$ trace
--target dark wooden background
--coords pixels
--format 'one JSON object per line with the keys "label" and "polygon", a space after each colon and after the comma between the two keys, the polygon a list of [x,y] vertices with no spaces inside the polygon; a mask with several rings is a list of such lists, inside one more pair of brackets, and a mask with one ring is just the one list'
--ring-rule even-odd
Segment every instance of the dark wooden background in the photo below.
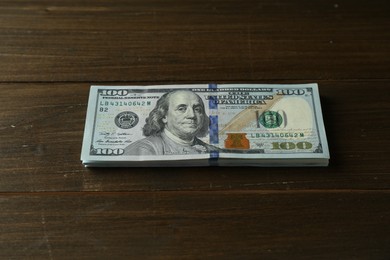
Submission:
{"label": "dark wooden background", "polygon": [[[198,0],[120,0],[116,1],[88,0],[84,1],[0,0],[0,259],[60,259],[217,258],[284,259],[295,258],[318,259],[390,259],[390,254],[390,100],[390,2],[386,0]],[[211,83],[295,83],[318,82],[331,156],[330,166],[325,168],[158,168],[85,169],[79,161],[89,88],[91,84],[113,85]]]}

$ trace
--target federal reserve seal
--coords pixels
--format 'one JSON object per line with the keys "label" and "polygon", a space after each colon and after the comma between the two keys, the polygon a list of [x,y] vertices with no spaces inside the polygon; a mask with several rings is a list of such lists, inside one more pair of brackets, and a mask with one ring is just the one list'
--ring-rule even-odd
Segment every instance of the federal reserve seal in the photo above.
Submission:
{"label": "federal reserve seal", "polygon": [[132,128],[138,124],[139,120],[139,119],[138,115],[133,112],[129,111],[125,111],[120,113],[115,117],[115,124],[120,128],[124,129],[128,129]]}
{"label": "federal reserve seal", "polygon": [[283,118],[282,117],[278,112],[272,111],[266,111],[260,115],[259,119],[258,119],[260,124],[267,128],[276,128],[280,126],[283,122]]}

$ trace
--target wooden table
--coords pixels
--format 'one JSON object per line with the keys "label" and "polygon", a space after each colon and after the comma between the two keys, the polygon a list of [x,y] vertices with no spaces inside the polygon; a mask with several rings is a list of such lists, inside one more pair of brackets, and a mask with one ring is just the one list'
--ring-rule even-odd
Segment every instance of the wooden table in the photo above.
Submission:
{"label": "wooden table", "polygon": [[[0,2],[0,259],[76,259],[213,258],[285,259],[296,258],[319,259],[390,259],[390,123],[390,2],[386,0],[292,0],[236,0],[125,0],[115,1],[89,0],[83,1],[5,0]],[[322,106],[331,155],[330,167],[322,168],[157,168],[85,169],[79,161],[89,88],[91,84],[112,85],[210,83],[296,83],[317,82],[320,87]]]}

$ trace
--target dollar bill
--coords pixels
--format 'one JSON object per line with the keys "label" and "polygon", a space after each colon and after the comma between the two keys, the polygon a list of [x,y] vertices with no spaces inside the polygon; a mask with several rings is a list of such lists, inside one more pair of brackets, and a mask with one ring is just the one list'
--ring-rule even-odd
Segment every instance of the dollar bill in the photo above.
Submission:
{"label": "dollar bill", "polygon": [[329,154],[317,84],[284,85],[256,84],[198,84],[194,85],[119,86],[91,86],[82,148],[81,159],[85,166],[132,166],[136,167],[147,166],[202,166],[211,165],[236,166],[328,166]]}

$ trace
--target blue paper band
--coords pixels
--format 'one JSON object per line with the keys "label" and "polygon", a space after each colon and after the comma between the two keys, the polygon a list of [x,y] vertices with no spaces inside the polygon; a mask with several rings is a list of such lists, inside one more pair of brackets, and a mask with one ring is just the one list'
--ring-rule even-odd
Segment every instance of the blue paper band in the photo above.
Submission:
{"label": "blue paper band", "polygon": [[[209,99],[209,109],[216,109],[218,108],[217,103],[218,105],[217,100],[217,96],[210,96]],[[217,84],[209,84],[209,89],[217,89]]]}
{"label": "blue paper band", "polygon": [[[212,115],[208,118],[210,118],[209,132],[210,140],[210,144],[213,145],[218,145],[219,143],[218,128],[218,116],[216,115]],[[217,110],[218,108],[217,96],[209,96],[209,109],[212,110]],[[219,158],[219,152],[216,150],[210,152],[210,159],[215,165],[217,159]],[[209,84],[208,88],[211,89],[217,89],[217,84]]]}
{"label": "blue paper band", "polygon": [[218,116],[210,116],[209,119],[210,119],[209,130],[210,144],[217,144],[219,143],[218,128]]}
{"label": "blue paper band", "polygon": [[209,84],[209,89],[217,89],[217,84]]}
{"label": "blue paper band", "polygon": [[216,109],[218,108],[217,101],[217,96],[209,96],[209,109]]}
{"label": "blue paper band", "polygon": [[210,154],[210,159],[218,159],[219,157],[219,152],[217,151],[211,151]]}

